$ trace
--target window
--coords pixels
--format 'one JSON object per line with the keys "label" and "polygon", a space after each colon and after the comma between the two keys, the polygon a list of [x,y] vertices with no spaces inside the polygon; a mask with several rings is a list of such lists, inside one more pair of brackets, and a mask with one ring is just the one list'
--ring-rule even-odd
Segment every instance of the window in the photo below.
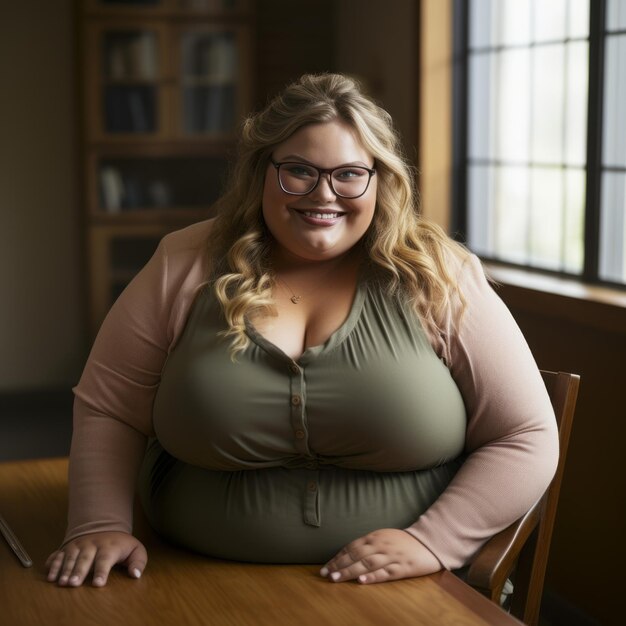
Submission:
{"label": "window", "polygon": [[455,4],[455,172],[453,194],[457,229],[463,233],[470,247],[482,257],[577,276],[587,281],[626,284],[626,109],[626,0],[457,0]]}

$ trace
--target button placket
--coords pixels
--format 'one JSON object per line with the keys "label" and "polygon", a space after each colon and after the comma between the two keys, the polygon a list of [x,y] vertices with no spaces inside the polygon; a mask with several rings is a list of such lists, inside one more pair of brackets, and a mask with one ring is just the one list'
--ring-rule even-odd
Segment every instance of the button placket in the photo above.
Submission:
{"label": "button placket", "polygon": [[294,446],[297,452],[303,455],[311,455],[308,446],[308,441],[305,413],[305,386],[303,372],[301,368],[292,362],[289,367],[290,375],[290,399],[291,423],[294,440]]}
{"label": "button placket", "polygon": [[[306,421],[306,392],[303,369],[293,361],[289,366],[290,376],[290,399],[291,421],[294,437],[294,447],[303,456],[309,457],[316,465],[308,445],[308,433]],[[319,484],[319,471],[315,469],[307,469],[305,473],[305,481],[303,485],[303,521],[308,525],[320,527],[321,523]]]}
{"label": "button placket", "polygon": [[304,510],[303,520],[304,519],[305,524],[318,527],[321,526],[320,497],[320,491],[319,480],[320,472],[317,470],[309,470],[305,472],[306,483],[305,481]]}

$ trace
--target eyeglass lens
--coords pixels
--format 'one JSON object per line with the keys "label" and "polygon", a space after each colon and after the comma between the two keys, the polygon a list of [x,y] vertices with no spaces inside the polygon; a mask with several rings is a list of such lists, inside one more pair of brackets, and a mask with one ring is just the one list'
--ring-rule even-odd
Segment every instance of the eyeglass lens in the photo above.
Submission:
{"label": "eyeglass lens", "polygon": [[[305,164],[295,163],[283,163],[278,166],[279,179],[282,187],[286,192],[301,195],[307,195],[317,184],[321,173],[314,167]],[[371,176],[368,169],[356,166],[334,169],[331,176],[331,186],[335,194],[342,197],[351,198],[362,195],[367,189]]]}

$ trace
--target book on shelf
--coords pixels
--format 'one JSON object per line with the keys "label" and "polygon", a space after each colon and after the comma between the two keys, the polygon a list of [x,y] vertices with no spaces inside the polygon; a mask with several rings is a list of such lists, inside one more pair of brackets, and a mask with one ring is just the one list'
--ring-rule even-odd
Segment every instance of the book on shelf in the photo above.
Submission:
{"label": "book on shelf", "polygon": [[156,37],[153,32],[140,32],[119,33],[119,32],[108,34],[106,42],[106,58],[107,74],[111,80],[118,81],[138,80],[143,81],[157,80],[158,74],[158,51]]}
{"label": "book on shelf", "polygon": [[205,126],[204,130],[207,132],[218,133],[232,131],[234,126],[234,113],[235,105],[234,90],[231,85],[212,85],[207,90],[207,94],[205,105],[206,109]]}
{"label": "book on shelf", "polygon": [[204,33],[187,34],[183,43],[184,75],[191,82],[218,83],[235,82],[237,74],[237,51],[233,35],[229,33],[210,34]]}
{"label": "book on shelf", "polygon": [[235,87],[231,84],[212,84],[186,87],[184,97],[184,127],[187,132],[196,133],[228,133],[233,131],[235,119],[236,109]]}
{"label": "book on shelf", "polygon": [[227,35],[220,35],[215,37],[211,37],[203,48],[203,53],[202,74],[207,77],[210,81],[219,83],[232,81],[236,75],[236,49],[232,37]]}
{"label": "book on shelf", "polygon": [[151,130],[148,118],[148,112],[146,108],[145,98],[143,98],[141,93],[136,90],[131,90],[128,94],[128,108],[130,115],[131,127],[134,132],[147,132]]}
{"label": "book on shelf", "polygon": [[110,166],[105,166],[100,169],[100,179],[101,205],[106,212],[113,213],[120,213],[124,200],[125,193],[123,180],[121,174],[117,168]]}
{"label": "book on shelf", "polygon": [[156,80],[158,73],[158,54],[156,40],[154,33],[142,32],[130,42],[129,47],[130,64],[131,76],[143,80]]}
{"label": "book on shelf", "polygon": [[148,85],[108,85],[105,90],[104,114],[105,116],[104,125],[107,132],[135,133],[139,132],[144,133],[156,131],[156,98],[155,87]]}
{"label": "book on shelf", "polygon": [[124,171],[124,165],[105,163],[100,167],[100,206],[108,213],[117,213],[142,209],[167,209],[173,207],[175,192],[170,181],[163,177],[158,175],[128,171]]}

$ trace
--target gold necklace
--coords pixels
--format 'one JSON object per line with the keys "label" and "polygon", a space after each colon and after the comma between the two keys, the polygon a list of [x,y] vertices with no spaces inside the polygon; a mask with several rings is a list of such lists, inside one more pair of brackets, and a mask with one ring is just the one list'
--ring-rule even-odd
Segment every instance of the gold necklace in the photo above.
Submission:
{"label": "gold necklace", "polygon": [[302,295],[296,295],[295,293],[289,286],[283,278],[276,276],[276,277],[289,291],[292,295],[291,295],[290,299],[293,304],[299,304],[300,300],[302,299]]}
{"label": "gold necklace", "polygon": [[276,279],[282,283],[288,290],[291,293],[290,300],[295,305],[299,304],[302,299],[305,295],[309,296],[317,291],[322,287],[325,282],[325,280],[329,275],[335,271],[335,267],[328,272],[314,289],[310,291],[305,294],[297,294],[293,291],[289,285],[281,276],[275,275]]}
{"label": "gold necklace", "polygon": [[[283,284],[291,294],[290,301],[295,305],[299,304],[304,296],[309,296],[317,291],[322,287],[326,280],[332,273],[336,272],[339,265],[331,268],[315,288],[305,294],[296,294],[291,288],[287,282],[281,277],[274,273],[275,278]],[[347,258],[351,256],[351,252],[349,252],[343,256],[345,257],[340,258],[340,262],[343,262]]]}

